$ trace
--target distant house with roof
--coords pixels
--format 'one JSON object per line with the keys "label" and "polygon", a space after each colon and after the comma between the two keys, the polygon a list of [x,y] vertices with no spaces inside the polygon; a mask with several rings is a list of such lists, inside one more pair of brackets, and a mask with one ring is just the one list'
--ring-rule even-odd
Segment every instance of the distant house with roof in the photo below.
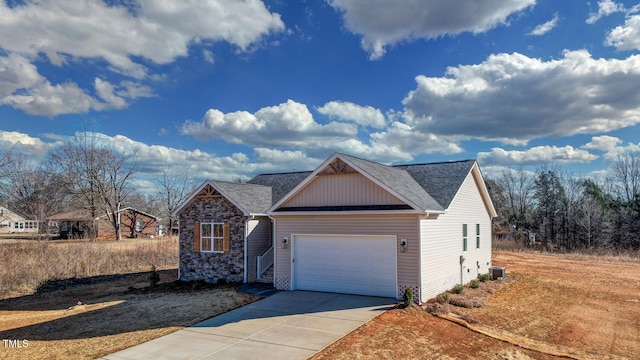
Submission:
{"label": "distant house with roof", "polygon": [[[52,215],[48,219],[50,226],[56,227],[60,238],[67,239],[78,239],[91,238],[91,229],[96,228],[96,238],[101,239],[115,239],[116,237],[112,221],[111,215],[103,214],[92,218],[90,211],[82,209],[63,212]],[[126,238],[148,238],[157,236],[159,229],[159,218],[155,216],[131,207],[126,207],[118,211],[121,231],[122,236]]]}
{"label": "distant house with roof", "polygon": [[491,220],[496,214],[477,162],[473,160],[450,162],[389,166],[336,152],[313,171],[258,175],[244,184],[208,180],[195,190],[172,214],[179,218],[179,279],[194,280],[238,282],[268,281],[281,290],[309,290],[401,298],[406,288],[411,288],[420,303],[460,283],[465,283],[488,271],[491,264]]}
{"label": "distant house with roof", "polygon": [[19,233],[37,233],[39,228],[39,222],[36,220],[30,220],[16,213],[5,207],[0,206],[0,234]]}

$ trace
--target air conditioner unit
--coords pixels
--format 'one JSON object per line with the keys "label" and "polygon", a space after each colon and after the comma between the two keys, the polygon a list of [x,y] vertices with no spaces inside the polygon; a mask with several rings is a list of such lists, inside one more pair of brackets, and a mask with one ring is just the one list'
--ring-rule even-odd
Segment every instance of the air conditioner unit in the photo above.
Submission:
{"label": "air conditioner unit", "polygon": [[489,274],[492,280],[504,280],[506,275],[505,268],[503,267],[493,266],[489,268]]}

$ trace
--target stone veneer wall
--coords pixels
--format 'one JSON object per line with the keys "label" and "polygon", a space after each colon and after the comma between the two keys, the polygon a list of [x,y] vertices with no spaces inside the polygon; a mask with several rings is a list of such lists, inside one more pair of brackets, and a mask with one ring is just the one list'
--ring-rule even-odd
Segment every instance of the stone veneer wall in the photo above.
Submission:
{"label": "stone veneer wall", "polygon": [[[185,281],[203,280],[210,283],[216,283],[222,279],[227,282],[242,282],[244,277],[244,222],[247,218],[241,211],[225,198],[194,199],[180,214],[179,260],[180,278]],[[194,242],[194,225],[195,221],[204,222],[230,222],[230,250],[228,254],[221,253],[193,252]]]}

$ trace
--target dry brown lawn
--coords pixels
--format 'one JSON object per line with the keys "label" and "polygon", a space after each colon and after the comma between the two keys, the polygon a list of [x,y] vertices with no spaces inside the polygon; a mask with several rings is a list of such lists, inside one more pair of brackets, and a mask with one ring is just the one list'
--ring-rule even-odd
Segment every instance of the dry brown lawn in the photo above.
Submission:
{"label": "dry brown lawn", "polygon": [[500,285],[488,284],[474,290],[467,288],[459,301],[472,303],[485,302],[485,307],[469,308],[446,305],[443,312],[454,312],[478,329],[485,329],[491,336],[484,335],[457,323],[434,316],[418,307],[389,310],[314,356],[313,360],[328,359],[552,359],[568,358],[549,354],[558,349],[571,354],[569,358],[582,359],[640,359],[640,263],[638,259],[607,257],[501,252],[494,252],[493,265],[505,266],[510,280]]}
{"label": "dry brown lawn", "polygon": [[99,278],[93,283],[89,279],[80,284],[66,284],[58,282],[32,295],[0,300],[0,339],[27,341],[27,348],[9,348],[0,342],[0,359],[94,359],[114,352],[170,333],[256,300],[254,296],[237,292],[232,285],[216,286],[199,283],[175,283],[177,275],[175,270],[160,271],[161,283],[155,288],[149,289],[148,273]]}
{"label": "dry brown lawn", "polygon": [[157,238],[155,239],[130,239],[118,241],[100,241],[78,240],[74,241],[58,240],[53,241],[17,240],[0,239],[0,299],[31,294],[40,286],[52,280],[92,277],[101,275],[122,274],[149,271],[152,264],[162,270],[175,269],[178,263],[178,238]]}

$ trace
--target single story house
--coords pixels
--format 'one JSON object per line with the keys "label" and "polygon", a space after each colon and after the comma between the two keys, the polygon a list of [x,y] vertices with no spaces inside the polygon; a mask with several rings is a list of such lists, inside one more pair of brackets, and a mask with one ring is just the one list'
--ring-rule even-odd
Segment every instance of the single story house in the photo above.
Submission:
{"label": "single story house", "polygon": [[36,220],[29,220],[22,216],[12,211],[5,207],[0,206],[0,234],[17,233],[38,233],[39,222]]}
{"label": "single story house", "polygon": [[[91,217],[90,211],[82,209],[63,212],[53,215],[48,218],[50,226],[56,227],[60,238],[68,239],[77,238],[75,239],[91,238],[91,229],[96,228],[96,238],[103,239],[115,239],[116,237],[112,222],[110,215],[103,214],[95,217]],[[132,238],[146,237],[147,238],[157,236],[158,228],[159,218],[155,216],[131,207],[125,207],[119,211],[121,233],[123,237]]]}
{"label": "single story house", "polygon": [[405,288],[411,288],[417,301],[424,302],[459,283],[466,283],[483,273],[488,273],[491,262],[491,221],[496,213],[476,160],[389,166],[336,152],[313,171],[258,175],[244,184],[210,180],[204,182],[173,213],[179,220],[179,278],[186,281],[203,280],[210,282],[246,282],[261,281],[266,271],[272,272],[274,288],[284,290],[308,290],[402,298]]}

